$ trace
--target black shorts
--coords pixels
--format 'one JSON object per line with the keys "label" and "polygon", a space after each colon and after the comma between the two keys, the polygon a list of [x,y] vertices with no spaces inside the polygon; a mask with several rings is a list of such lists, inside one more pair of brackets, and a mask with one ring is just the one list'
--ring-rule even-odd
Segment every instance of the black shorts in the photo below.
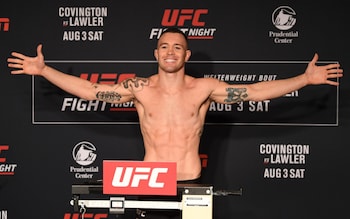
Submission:
{"label": "black shorts", "polygon": [[[172,209],[136,209],[136,219],[181,219],[182,217],[182,213],[180,210]],[[182,194],[178,192],[178,195],[174,196],[143,196],[139,197],[139,200],[150,201],[174,201],[181,202],[182,196]],[[197,179],[180,181],[177,181],[177,184],[200,184],[202,179],[198,178]]]}

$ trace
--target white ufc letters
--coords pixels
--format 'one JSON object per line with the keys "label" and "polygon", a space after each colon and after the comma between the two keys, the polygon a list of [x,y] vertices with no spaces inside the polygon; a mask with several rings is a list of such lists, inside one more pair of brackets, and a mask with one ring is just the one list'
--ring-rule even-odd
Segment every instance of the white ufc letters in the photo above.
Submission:
{"label": "white ufc letters", "polygon": [[148,182],[148,186],[152,188],[163,188],[164,186],[164,182],[157,182],[159,174],[168,172],[168,168],[161,168],[139,167],[116,167],[112,181],[112,186],[117,187],[139,187],[141,181],[146,181]]}

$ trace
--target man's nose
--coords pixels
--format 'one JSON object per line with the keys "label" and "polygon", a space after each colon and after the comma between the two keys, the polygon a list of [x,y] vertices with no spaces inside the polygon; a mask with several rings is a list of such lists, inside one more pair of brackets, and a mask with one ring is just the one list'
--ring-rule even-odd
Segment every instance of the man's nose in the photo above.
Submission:
{"label": "man's nose", "polygon": [[173,48],[169,48],[167,52],[169,54],[173,54],[174,53],[174,49]]}

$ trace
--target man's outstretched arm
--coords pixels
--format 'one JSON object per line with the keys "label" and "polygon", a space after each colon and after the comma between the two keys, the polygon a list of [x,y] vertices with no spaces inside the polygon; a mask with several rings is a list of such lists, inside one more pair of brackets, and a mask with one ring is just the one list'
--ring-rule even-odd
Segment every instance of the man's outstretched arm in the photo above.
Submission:
{"label": "man's outstretched arm", "polygon": [[74,95],[87,100],[91,100],[98,99],[109,102],[126,102],[131,100],[132,96],[130,91],[119,84],[111,86],[93,83],[87,80],[82,79],[78,77],[66,74],[51,67],[46,65],[44,60],[44,56],[42,52],[42,45],[40,44],[37,48],[37,57],[31,57],[15,52],[10,53],[13,57],[7,59],[8,67],[13,68],[13,70],[11,70],[11,74],[20,74],[35,75],[42,76],[55,85],[67,92]]}
{"label": "man's outstretched arm", "polygon": [[312,60],[309,62],[305,72],[297,76],[286,79],[282,79],[278,80],[270,81],[259,82],[251,84],[241,85],[230,85],[223,82],[213,91],[212,98],[215,101],[223,103],[233,103],[243,101],[251,100],[255,101],[259,101],[276,98],[302,88],[308,85],[315,85],[328,84],[334,86],[338,86],[340,83],[334,80],[343,76],[343,71],[340,67],[339,63],[330,64],[322,66],[315,65],[318,59],[318,54],[315,54]]}

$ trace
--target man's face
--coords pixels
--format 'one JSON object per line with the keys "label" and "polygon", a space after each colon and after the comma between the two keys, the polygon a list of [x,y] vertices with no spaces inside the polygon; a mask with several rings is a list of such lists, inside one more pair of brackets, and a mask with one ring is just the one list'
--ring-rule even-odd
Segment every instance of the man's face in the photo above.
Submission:
{"label": "man's face", "polygon": [[187,43],[185,38],[179,33],[164,33],[158,41],[157,48],[154,52],[155,57],[158,61],[159,67],[161,70],[167,73],[173,73],[177,72],[183,68],[185,63],[189,58],[191,53],[187,48]]}

